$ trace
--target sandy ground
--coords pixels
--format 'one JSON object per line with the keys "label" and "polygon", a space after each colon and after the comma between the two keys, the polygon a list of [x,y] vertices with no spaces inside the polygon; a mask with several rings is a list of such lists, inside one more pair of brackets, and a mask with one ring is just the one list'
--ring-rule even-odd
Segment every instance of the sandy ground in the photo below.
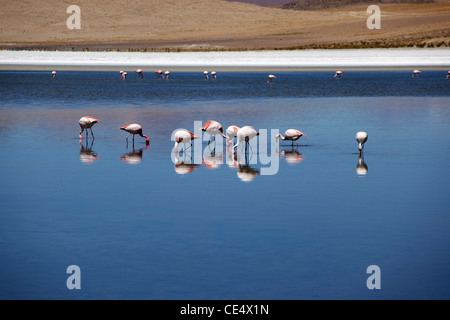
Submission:
{"label": "sandy ground", "polygon": [[309,11],[293,11],[218,0],[135,0],[131,1],[119,0],[79,0],[75,2],[81,9],[81,30],[69,30],[66,25],[66,20],[70,15],[65,11],[74,1],[48,0],[26,0],[16,1],[2,0],[1,5],[2,18],[0,22],[0,48],[5,49],[90,50],[135,50],[139,51],[218,50],[322,48],[398,47],[407,46],[428,47],[450,46],[450,0],[432,4],[414,5],[380,5],[382,13],[381,30],[369,30],[366,26],[367,15],[365,6],[335,10]]}

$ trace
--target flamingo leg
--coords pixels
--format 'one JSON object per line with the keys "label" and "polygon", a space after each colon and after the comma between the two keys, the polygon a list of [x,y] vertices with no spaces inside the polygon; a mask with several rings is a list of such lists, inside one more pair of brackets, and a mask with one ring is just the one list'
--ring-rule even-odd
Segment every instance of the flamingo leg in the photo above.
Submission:
{"label": "flamingo leg", "polygon": [[90,130],[93,140],[94,139],[95,139],[92,129],[91,127]]}

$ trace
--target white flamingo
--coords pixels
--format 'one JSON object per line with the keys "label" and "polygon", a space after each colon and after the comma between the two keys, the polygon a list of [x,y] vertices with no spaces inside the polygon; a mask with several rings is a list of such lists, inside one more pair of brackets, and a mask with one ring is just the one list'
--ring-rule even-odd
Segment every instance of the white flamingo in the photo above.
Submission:
{"label": "white flamingo", "polygon": [[185,147],[185,150],[187,150],[186,146],[187,142],[190,146],[191,145],[191,141],[195,139],[199,139],[199,137],[188,131],[183,129],[179,129],[181,130],[176,131],[174,135],[175,146],[175,150],[177,153],[177,148],[180,143],[183,143]]}
{"label": "white flamingo", "polygon": [[249,126],[245,126],[241,128],[240,128],[237,133],[237,143],[238,144],[234,145],[233,150],[237,147],[242,143],[245,143],[245,151],[247,151],[247,146],[249,145],[249,141],[260,134],[253,127]]}
{"label": "white flamingo", "polygon": [[272,83],[272,80],[277,78],[276,77],[276,76],[272,74],[271,73],[268,77],[268,79],[267,83]]}
{"label": "white flamingo", "polygon": [[356,135],[356,141],[357,141],[359,145],[358,148],[360,153],[361,153],[363,148],[364,148],[364,145],[368,139],[368,134],[365,132],[358,132]]}
{"label": "white flamingo", "polygon": [[336,72],[334,77],[335,79],[337,78],[341,78],[344,72],[345,71],[339,70],[337,71]]}

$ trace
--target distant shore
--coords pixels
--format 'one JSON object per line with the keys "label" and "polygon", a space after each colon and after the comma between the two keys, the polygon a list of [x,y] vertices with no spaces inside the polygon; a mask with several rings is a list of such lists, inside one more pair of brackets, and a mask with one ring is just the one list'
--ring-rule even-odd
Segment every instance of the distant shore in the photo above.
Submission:
{"label": "distant shore", "polygon": [[226,71],[250,70],[257,71],[289,71],[334,70],[341,69],[350,70],[381,70],[385,69],[408,70],[415,68],[434,70],[450,69],[450,48],[440,48],[438,49],[363,49],[321,50],[290,50],[230,52],[86,52],[54,51],[0,51],[0,70],[82,70],[115,71],[119,68],[128,69],[139,68],[146,72],[153,71],[157,69],[167,69],[173,71],[201,71],[205,70]]}
{"label": "distant shore", "polygon": [[380,4],[381,16],[381,28],[375,30],[368,27],[367,4],[358,4],[350,7],[309,11],[274,8],[220,0],[198,0],[194,1],[174,0],[135,0],[124,6],[122,1],[90,0],[80,0],[76,2],[81,11],[80,29],[72,30],[67,27],[67,3],[53,0],[38,0],[34,1],[5,1],[2,5],[2,18],[0,22],[0,50],[90,51],[135,52],[230,52],[237,51],[336,49],[393,48],[450,48],[450,0],[441,0],[435,3],[411,4]]}

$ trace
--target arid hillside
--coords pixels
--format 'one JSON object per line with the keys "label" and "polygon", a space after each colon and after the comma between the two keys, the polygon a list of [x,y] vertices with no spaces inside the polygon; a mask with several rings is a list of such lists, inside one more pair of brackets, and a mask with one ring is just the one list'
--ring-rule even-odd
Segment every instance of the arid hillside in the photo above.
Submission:
{"label": "arid hillside", "polygon": [[66,22],[71,15],[67,9],[74,1],[62,0],[23,0],[19,1],[3,1],[2,6],[2,18],[0,22],[0,49],[88,50],[157,51],[285,49],[312,48],[397,47],[413,46],[424,47],[450,46],[450,0],[432,3],[416,4],[380,4],[382,15],[380,30],[369,30],[366,25],[367,16],[367,5],[309,11],[291,10],[220,0],[132,0],[78,0],[77,4],[81,10],[81,30],[68,30]]}

